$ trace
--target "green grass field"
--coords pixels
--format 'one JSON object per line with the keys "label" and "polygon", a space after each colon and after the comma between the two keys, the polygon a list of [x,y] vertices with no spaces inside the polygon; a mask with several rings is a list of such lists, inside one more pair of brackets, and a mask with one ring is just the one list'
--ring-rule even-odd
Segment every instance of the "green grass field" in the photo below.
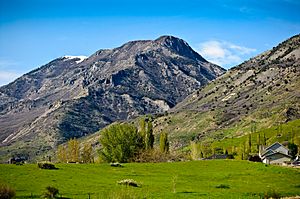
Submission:
{"label": "green grass field", "polygon": [[[124,164],[123,168],[112,167],[107,164],[57,164],[58,170],[43,170],[38,168],[37,165],[29,164],[21,166],[13,165],[0,165],[0,181],[7,183],[15,188],[17,193],[17,198],[39,198],[46,186],[54,186],[59,189],[61,196],[69,198],[88,198],[90,192],[90,198],[259,198],[268,192],[274,192],[278,193],[282,196],[291,196],[300,195],[300,170],[267,165],[245,161],[227,160],[214,160],[212,161],[199,161],[168,163],[134,163]],[[118,185],[116,182],[123,179],[133,179],[141,184],[137,188]],[[226,188],[216,188],[221,185]]]}

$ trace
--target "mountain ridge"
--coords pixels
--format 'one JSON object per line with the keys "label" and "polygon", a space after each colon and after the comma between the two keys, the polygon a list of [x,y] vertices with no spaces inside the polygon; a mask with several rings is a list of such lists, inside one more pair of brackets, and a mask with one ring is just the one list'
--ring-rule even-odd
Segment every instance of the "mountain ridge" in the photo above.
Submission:
{"label": "mountain ridge", "polygon": [[207,61],[198,54],[183,40],[170,36],[164,36],[154,40],[132,41],[113,49],[99,50],[84,60],[74,57],[60,57],[24,75],[8,85],[0,87],[0,131],[1,129],[0,140],[3,145],[11,147],[17,145],[29,151],[30,145],[36,147],[37,151],[44,151],[72,137],[80,137],[92,133],[117,120],[129,119],[142,114],[162,112],[174,106],[191,92],[206,84],[224,72],[222,68]]}
{"label": "mountain ridge", "polygon": [[[232,68],[225,73],[198,90],[191,94],[169,111],[169,115],[157,118],[155,121],[155,132],[159,133],[163,130],[169,132],[175,148],[187,144],[192,140],[200,141],[204,143],[229,138],[241,136],[251,133],[251,126],[256,125],[257,129],[263,129],[278,125],[296,119],[300,119],[300,82],[299,78],[300,74],[300,35],[296,35],[279,44],[272,49],[262,53]],[[179,146],[175,144],[181,142]]]}

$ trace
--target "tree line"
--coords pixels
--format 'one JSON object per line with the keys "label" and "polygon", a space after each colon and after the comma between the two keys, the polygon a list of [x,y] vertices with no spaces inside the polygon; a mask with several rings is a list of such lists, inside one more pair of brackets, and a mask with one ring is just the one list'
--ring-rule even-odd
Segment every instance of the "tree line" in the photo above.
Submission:
{"label": "tree line", "polygon": [[[109,162],[132,162],[136,157],[142,153],[146,153],[153,150],[154,140],[155,140],[153,132],[152,119],[151,117],[145,117],[140,119],[138,129],[134,124],[118,123],[114,124],[102,130],[101,133],[100,142],[102,147],[100,151],[100,157],[102,161]],[[168,153],[169,147],[168,134],[164,132],[160,134],[160,153]]]}
{"label": "tree line", "polygon": [[86,142],[80,150],[80,145],[79,141],[75,138],[69,140],[66,145],[59,145],[57,151],[57,158],[59,162],[64,163],[74,163],[79,162],[86,163],[90,163],[94,162],[93,153],[93,149],[91,144],[87,143]]}
{"label": "tree line", "polygon": [[[153,133],[152,118],[147,116],[140,119],[139,123],[137,128],[134,124],[122,123],[117,123],[110,125],[104,129],[100,133],[101,135],[99,141],[101,145],[101,149],[98,151],[100,159],[100,161],[109,162],[131,162],[136,160],[134,159],[138,159],[137,156],[144,157],[153,154],[157,155],[156,153],[152,153],[154,150],[154,144],[155,138]],[[76,162],[89,163],[94,162],[93,151],[91,144],[87,143],[80,147],[79,141],[75,139],[71,139],[64,145],[60,145],[57,150],[57,158],[59,162],[66,163],[72,163]],[[166,132],[162,132],[159,136],[160,143],[158,149],[161,154],[167,154],[169,151],[169,146],[168,135]],[[145,154],[144,156],[141,154]]]}

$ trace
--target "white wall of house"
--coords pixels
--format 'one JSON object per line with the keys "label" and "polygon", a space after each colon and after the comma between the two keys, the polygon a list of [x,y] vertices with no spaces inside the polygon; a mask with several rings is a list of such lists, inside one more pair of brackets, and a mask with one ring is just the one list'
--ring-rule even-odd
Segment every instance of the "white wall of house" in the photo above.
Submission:
{"label": "white wall of house", "polygon": [[268,164],[281,164],[287,161],[288,161],[292,160],[290,158],[283,155],[284,154],[277,154],[279,153],[275,154],[265,158],[263,161],[263,163]]}

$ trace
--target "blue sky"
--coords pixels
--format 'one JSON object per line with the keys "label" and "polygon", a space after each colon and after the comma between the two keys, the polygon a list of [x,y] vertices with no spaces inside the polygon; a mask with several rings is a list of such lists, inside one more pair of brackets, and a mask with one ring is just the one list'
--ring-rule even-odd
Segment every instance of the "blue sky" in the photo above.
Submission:
{"label": "blue sky", "polygon": [[17,77],[58,57],[66,55],[90,55],[100,49],[117,47],[130,40],[145,39],[154,39],[162,35],[173,35],[184,39],[197,51],[207,59],[224,67],[229,68],[255,55],[271,48],[286,39],[300,32],[300,0],[250,0],[246,1],[240,0],[216,0],[212,1],[192,0],[181,1],[177,0],[157,0],[135,1],[108,0],[104,1],[88,0],[83,1],[75,0],[0,0],[0,85],[6,84]]}

